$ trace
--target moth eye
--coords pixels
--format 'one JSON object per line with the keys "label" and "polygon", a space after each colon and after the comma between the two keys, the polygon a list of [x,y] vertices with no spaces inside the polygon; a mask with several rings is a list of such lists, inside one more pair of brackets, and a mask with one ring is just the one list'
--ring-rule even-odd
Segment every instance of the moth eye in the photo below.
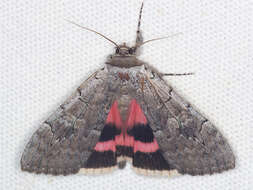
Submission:
{"label": "moth eye", "polygon": [[134,52],[134,51],[131,47],[128,51],[129,54],[133,54]]}
{"label": "moth eye", "polygon": [[116,49],[116,54],[119,54],[119,48]]}

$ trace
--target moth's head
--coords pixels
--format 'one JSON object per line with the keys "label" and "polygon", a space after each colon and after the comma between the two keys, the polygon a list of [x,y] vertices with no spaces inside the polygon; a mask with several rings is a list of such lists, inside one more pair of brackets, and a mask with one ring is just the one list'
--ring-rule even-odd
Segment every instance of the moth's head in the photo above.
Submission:
{"label": "moth's head", "polygon": [[126,43],[124,43],[120,45],[116,45],[114,54],[110,55],[107,60],[106,64],[107,64],[118,67],[125,67],[129,68],[130,67],[139,66],[143,64],[144,63],[136,58],[137,54],[137,52],[138,48],[135,46],[131,47],[126,45]]}
{"label": "moth's head", "polygon": [[[115,45],[115,50],[114,54],[110,55],[106,63],[107,64],[118,67],[130,67],[139,66],[144,64],[143,62],[137,59],[137,57],[140,53],[140,47],[149,42],[166,38],[170,37],[169,36],[160,38],[150,39],[152,40],[143,41],[142,33],[140,29],[141,21],[141,17],[142,13],[143,3],[142,3],[139,14],[138,24],[136,34],[136,41],[135,45],[131,47],[126,45],[126,43],[119,45],[115,42],[109,38],[102,34],[92,29],[85,27],[82,26],[71,21],[67,21],[75,25],[89,31],[97,34],[101,36],[110,42]],[[176,34],[177,35],[181,33]]]}
{"label": "moth's head", "polygon": [[122,43],[124,44],[115,47],[115,52],[113,56],[123,57],[132,56],[136,56],[136,49],[138,48],[134,47],[130,47],[125,44],[127,43]]}

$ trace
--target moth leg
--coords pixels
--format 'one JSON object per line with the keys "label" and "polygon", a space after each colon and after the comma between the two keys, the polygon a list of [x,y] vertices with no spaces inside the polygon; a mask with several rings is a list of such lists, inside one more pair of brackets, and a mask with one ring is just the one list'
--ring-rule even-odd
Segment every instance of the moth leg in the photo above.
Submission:
{"label": "moth leg", "polygon": [[194,73],[192,72],[188,72],[190,73],[161,73],[162,76],[181,76],[190,75],[194,75]]}

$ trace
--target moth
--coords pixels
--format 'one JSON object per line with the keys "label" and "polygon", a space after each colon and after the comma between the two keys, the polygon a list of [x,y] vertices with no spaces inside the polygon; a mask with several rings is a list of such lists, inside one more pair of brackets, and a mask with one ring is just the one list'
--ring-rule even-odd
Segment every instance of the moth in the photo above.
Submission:
{"label": "moth", "polygon": [[119,45],[103,35],[93,30],[77,25],[83,28],[94,32],[115,44],[115,53],[108,57],[103,68],[98,70],[93,74],[46,120],[32,136],[23,153],[21,160],[21,169],[30,172],[58,175],[65,175],[79,173],[99,173],[109,171],[115,168],[124,168],[126,161],[130,161],[134,169],[141,174],[162,175],[184,174],[197,175],[211,174],[234,168],[235,164],[235,158],[229,144],[212,123],[198,112],[185,100],[172,89],[163,78],[163,74],[157,71],[147,64],[137,58],[141,46],[146,43],[157,39],[144,41],[140,28],[143,3],[139,15],[136,42],[132,48],[124,43]]}

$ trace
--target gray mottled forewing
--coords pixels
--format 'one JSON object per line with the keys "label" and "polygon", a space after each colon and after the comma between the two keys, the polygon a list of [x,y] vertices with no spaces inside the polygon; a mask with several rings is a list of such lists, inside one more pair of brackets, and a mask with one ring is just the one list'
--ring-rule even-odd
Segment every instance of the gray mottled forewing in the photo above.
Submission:
{"label": "gray mottled forewing", "polygon": [[104,124],[105,119],[111,105],[113,96],[109,95],[107,82],[107,70],[103,69],[96,72],[76,90],[74,94],[65,101],[39,128],[33,135],[29,142],[26,146],[21,159],[21,168],[26,171],[40,173],[47,173],[56,175],[61,174],[65,175],[78,172],[85,164],[89,156],[99,137]]}
{"label": "gray mottled forewing", "polygon": [[196,175],[211,174],[215,172],[221,172],[235,167],[235,159],[232,151],[228,143],[222,135],[210,121],[209,121],[199,113],[187,102],[178,95],[155,71],[147,70],[145,83],[143,91],[143,96],[139,100],[141,103],[151,127],[166,160],[177,169],[179,173],[186,174]]}

